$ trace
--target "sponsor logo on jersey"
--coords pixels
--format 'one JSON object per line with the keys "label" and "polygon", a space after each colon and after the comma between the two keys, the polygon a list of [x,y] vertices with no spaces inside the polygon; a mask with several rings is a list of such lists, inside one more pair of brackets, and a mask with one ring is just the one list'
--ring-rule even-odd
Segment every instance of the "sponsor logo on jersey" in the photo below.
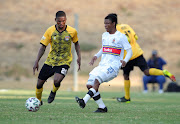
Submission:
{"label": "sponsor logo on jersey", "polygon": [[118,55],[119,56],[121,52],[121,48],[119,48],[111,46],[103,46],[103,53],[106,54]]}
{"label": "sponsor logo on jersey", "polygon": [[105,48],[104,46],[103,51],[104,52],[112,52],[112,48]]}
{"label": "sponsor logo on jersey", "polygon": [[68,41],[69,41],[70,37],[69,36],[65,36],[65,40]]}

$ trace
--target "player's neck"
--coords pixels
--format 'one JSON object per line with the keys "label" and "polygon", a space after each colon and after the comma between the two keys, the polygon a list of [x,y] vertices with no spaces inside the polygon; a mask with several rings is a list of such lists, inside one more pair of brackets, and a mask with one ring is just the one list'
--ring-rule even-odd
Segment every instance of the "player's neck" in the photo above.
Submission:
{"label": "player's neck", "polygon": [[66,28],[67,26],[66,24],[63,28],[59,28],[56,24],[56,28],[59,32],[63,32]]}
{"label": "player's neck", "polygon": [[116,28],[110,31],[109,30],[109,34],[113,34],[117,31]]}

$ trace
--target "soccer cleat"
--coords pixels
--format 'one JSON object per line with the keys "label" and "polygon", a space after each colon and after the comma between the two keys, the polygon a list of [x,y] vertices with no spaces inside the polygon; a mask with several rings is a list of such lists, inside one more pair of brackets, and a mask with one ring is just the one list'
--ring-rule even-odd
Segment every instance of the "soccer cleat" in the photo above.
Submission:
{"label": "soccer cleat", "polygon": [[169,78],[174,82],[176,82],[175,76],[171,74],[171,73],[166,70],[163,70],[164,77],[165,76]]}
{"label": "soccer cleat", "polygon": [[82,110],[85,106],[86,105],[83,99],[79,99],[78,97],[75,97],[76,102],[79,104],[80,108],[82,108]]}
{"label": "soccer cleat", "polygon": [[108,107],[103,108],[105,109],[99,108],[95,111],[93,112],[98,113],[106,113],[108,111],[107,108]]}
{"label": "soccer cleat", "polygon": [[124,97],[121,98],[117,97],[117,101],[120,102],[130,103],[131,100],[129,99],[127,99]]}
{"label": "soccer cleat", "polygon": [[41,101],[40,104],[41,107],[43,105],[43,101]]}
{"label": "soccer cleat", "polygon": [[48,98],[48,103],[52,103],[53,102],[56,95],[56,91],[55,93],[51,91],[51,92]]}

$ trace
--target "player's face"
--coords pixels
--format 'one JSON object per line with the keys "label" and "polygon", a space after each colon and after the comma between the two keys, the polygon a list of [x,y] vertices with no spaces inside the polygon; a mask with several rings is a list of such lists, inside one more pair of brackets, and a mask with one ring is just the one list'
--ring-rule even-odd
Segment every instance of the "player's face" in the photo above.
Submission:
{"label": "player's face", "polygon": [[111,20],[107,19],[105,19],[104,22],[105,28],[107,32],[111,32],[115,27],[115,26],[114,22],[113,24]]}
{"label": "player's face", "polygon": [[59,29],[63,29],[66,25],[66,17],[64,16],[59,17],[55,18],[55,20],[57,23],[57,25]]}

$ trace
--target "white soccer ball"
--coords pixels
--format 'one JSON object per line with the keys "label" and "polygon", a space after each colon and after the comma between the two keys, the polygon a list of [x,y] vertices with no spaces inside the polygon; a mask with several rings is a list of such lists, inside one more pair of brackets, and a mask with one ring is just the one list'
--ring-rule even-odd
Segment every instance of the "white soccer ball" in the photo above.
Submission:
{"label": "white soccer ball", "polygon": [[37,98],[33,97],[31,97],[27,99],[25,105],[25,107],[29,110],[27,111],[35,112],[39,110],[40,106],[40,102]]}

